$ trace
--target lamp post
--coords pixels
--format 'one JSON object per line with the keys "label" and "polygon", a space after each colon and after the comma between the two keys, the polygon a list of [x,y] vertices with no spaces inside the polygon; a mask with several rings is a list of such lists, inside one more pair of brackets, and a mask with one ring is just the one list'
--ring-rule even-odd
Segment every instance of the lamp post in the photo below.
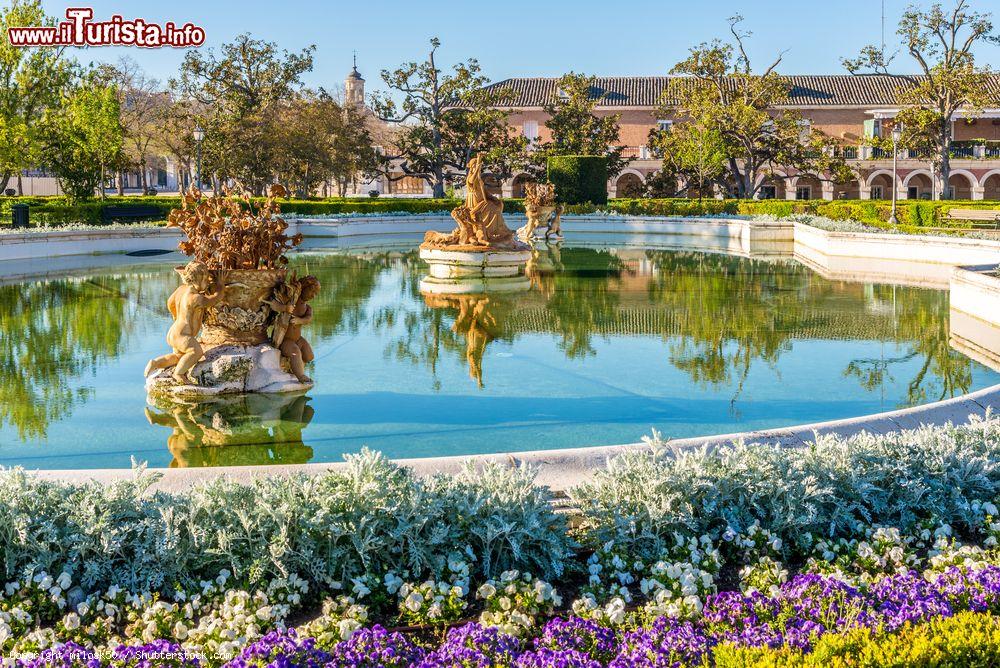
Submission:
{"label": "lamp post", "polygon": [[893,155],[893,172],[892,193],[892,199],[891,214],[888,222],[893,225],[898,225],[897,212],[897,200],[898,194],[897,181],[898,144],[901,138],[901,128],[897,125],[892,129]]}
{"label": "lamp post", "polygon": [[193,137],[196,142],[196,186],[200,191],[201,185],[201,144],[205,135],[204,129],[199,125],[197,125],[193,132]]}

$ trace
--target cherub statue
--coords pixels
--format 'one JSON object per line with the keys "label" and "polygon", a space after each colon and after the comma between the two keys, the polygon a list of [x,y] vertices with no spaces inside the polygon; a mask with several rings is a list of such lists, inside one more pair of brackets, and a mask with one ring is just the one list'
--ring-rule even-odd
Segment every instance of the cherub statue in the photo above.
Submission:
{"label": "cherub statue", "polygon": [[517,234],[523,240],[528,241],[534,237],[536,229],[543,226],[546,228],[545,237],[547,241],[550,237],[561,238],[561,217],[564,208],[555,202],[555,186],[551,183],[528,183],[525,187],[525,197],[524,204],[527,221],[526,225],[518,229]]}
{"label": "cherub statue", "polygon": [[321,285],[315,276],[307,276],[296,280],[294,276],[277,288],[271,299],[265,301],[276,314],[272,332],[272,341],[289,361],[292,372],[301,383],[313,383],[306,374],[304,365],[314,359],[314,353],[309,343],[301,335],[301,327],[311,322],[313,316],[312,307],[307,303],[317,296]]}
{"label": "cherub statue", "polygon": [[173,377],[179,384],[198,384],[190,373],[193,368],[204,356],[204,351],[197,337],[201,329],[206,309],[219,301],[225,292],[221,277],[212,275],[204,263],[193,260],[186,265],[175,269],[181,275],[182,283],[169,297],[167,305],[174,321],[167,334],[167,342],[174,352],[150,360],[145,369],[146,378],[155,370],[174,366]]}

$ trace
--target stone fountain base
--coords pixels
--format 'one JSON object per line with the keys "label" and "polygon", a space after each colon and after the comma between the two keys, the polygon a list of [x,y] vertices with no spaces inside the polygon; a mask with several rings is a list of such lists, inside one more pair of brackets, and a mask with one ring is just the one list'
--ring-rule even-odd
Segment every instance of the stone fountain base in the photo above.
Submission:
{"label": "stone fountain base", "polygon": [[420,256],[429,266],[429,275],[420,282],[421,292],[452,294],[524,290],[530,286],[530,279],[524,275],[524,268],[531,257],[531,250],[463,250],[428,248],[420,248]]}
{"label": "stone fountain base", "polygon": [[173,367],[154,371],[147,378],[145,384],[147,395],[154,397],[193,398],[228,394],[301,392],[311,388],[313,383],[303,383],[287,370],[287,361],[283,360],[279,350],[268,344],[252,345],[219,345],[206,351],[205,358],[194,367],[191,375],[198,381],[196,385],[178,383],[171,375]]}

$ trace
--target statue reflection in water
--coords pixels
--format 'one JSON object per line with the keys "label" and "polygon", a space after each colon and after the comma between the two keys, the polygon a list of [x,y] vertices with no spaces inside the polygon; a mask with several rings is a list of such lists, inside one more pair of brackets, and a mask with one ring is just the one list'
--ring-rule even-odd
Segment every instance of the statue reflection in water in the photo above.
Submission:
{"label": "statue reflection in water", "polygon": [[562,254],[561,243],[555,242],[533,241],[531,251],[532,255],[525,268],[525,273],[530,279],[532,288],[547,299],[552,297],[556,290],[555,276],[564,269]]}
{"label": "statue reflection in water", "polygon": [[306,395],[270,394],[249,394],[215,397],[196,401],[160,400],[145,410],[149,424],[171,427],[174,432],[168,437],[167,446],[173,457],[170,468],[274,464],[299,464],[308,462],[313,457],[313,450],[304,444],[302,431],[312,420],[314,412]]}
{"label": "statue reflection in water", "polygon": [[483,377],[483,357],[488,344],[502,335],[503,313],[510,308],[510,302],[499,295],[477,294],[445,294],[423,293],[425,303],[432,308],[446,308],[457,309],[458,313],[451,328],[455,334],[465,338],[465,355],[469,368],[470,375],[477,383],[480,388],[484,388]]}

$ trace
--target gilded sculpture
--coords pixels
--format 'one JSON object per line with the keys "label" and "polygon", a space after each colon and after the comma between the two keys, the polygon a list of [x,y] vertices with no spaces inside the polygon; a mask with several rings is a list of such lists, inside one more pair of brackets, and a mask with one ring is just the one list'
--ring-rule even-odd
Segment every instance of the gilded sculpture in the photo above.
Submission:
{"label": "gilded sculpture", "polygon": [[168,298],[167,306],[174,320],[165,338],[174,352],[150,360],[145,369],[146,377],[154,370],[173,367],[172,377],[180,384],[195,384],[196,380],[190,375],[191,369],[204,357],[204,350],[198,338],[203,322],[206,309],[220,301],[226,289],[221,283],[222,276],[211,274],[204,263],[194,260],[186,265],[175,269],[181,277],[182,283]]}
{"label": "gilded sculpture", "polygon": [[183,281],[167,302],[174,321],[166,338],[174,351],[150,361],[146,368],[147,391],[156,394],[209,394],[300,391],[313,384],[303,366],[315,357],[310,346],[301,335],[301,327],[312,320],[312,310],[307,302],[317,295],[320,283],[313,277],[286,276],[287,252],[302,242],[301,235],[289,236],[276,199],[285,192],[277,185],[262,204],[257,205],[247,196],[204,197],[193,187],[183,198],[182,207],[171,212],[168,225],[182,229],[187,238],[179,244],[180,250],[194,259],[185,267],[178,269]]}
{"label": "gilded sculpture", "polygon": [[421,249],[465,250],[471,251],[488,250],[524,250],[528,247],[518,240],[514,232],[507,227],[503,217],[503,200],[487,192],[482,174],[483,164],[481,156],[475,156],[469,161],[466,179],[466,199],[464,204],[454,209],[451,214],[458,227],[449,233],[427,231]]}
{"label": "gilded sculpture", "polygon": [[521,239],[526,241],[535,237],[536,229],[545,228],[544,238],[562,238],[561,229],[561,217],[564,207],[556,202],[554,183],[528,183],[525,187],[525,193],[524,204],[527,224],[518,230],[517,234]]}
{"label": "gilded sculpture", "polygon": [[312,383],[311,379],[306,375],[304,365],[314,359],[314,353],[309,343],[301,334],[302,326],[310,324],[312,320],[312,307],[307,303],[318,295],[321,283],[313,276],[306,276],[298,280],[293,276],[274,291],[272,298],[266,302],[275,313],[271,340],[289,362],[293,374],[303,383]]}

